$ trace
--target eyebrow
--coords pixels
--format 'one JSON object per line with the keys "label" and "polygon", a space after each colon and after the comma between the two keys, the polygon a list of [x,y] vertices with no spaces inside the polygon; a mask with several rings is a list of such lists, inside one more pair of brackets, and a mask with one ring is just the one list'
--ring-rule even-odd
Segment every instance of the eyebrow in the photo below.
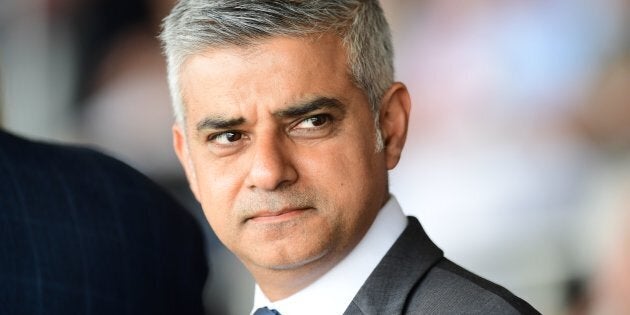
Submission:
{"label": "eyebrow", "polygon": [[337,99],[333,98],[323,97],[319,97],[314,100],[304,103],[295,105],[285,109],[283,109],[274,113],[274,116],[285,118],[297,117],[305,115],[314,111],[326,108],[333,108],[342,111],[342,113],[345,113],[345,107],[343,103]]}
{"label": "eyebrow", "polygon": [[[288,108],[277,111],[272,115],[285,118],[299,117],[320,109],[329,108],[333,108],[339,110],[343,113],[345,113],[345,106],[342,102],[335,98],[320,97],[305,103],[295,105]],[[245,123],[247,121],[242,117],[236,118],[214,117],[207,117],[197,123],[196,127],[197,131],[201,131],[205,129],[230,129],[236,127]]]}
{"label": "eyebrow", "polygon": [[242,117],[229,119],[231,118],[213,117],[208,117],[200,121],[197,125],[197,132],[206,129],[226,129],[233,128],[244,123],[245,119]]}

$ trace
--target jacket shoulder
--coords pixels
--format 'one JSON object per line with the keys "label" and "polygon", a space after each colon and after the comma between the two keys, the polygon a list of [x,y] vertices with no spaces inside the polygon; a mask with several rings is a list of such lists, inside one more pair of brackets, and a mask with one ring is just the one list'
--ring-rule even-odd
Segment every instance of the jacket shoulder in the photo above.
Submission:
{"label": "jacket shoulder", "polygon": [[533,307],[504,288],[474,274],[445,258],[434,266],[418,284],[409,297],[407,310],[405,313],[413,314],[420,313],[425,313],[491,314],[540,314]]}
{"label": "jacket shoulder", "polygon": [[204,250],[203,235],[194,217],[166,192],[142,174],[116,159],[88,148],[27,140],[0,130],[0,245],[4,254],[0,260],[0,278],[4,279],[0,287],[0,314],[22,314],[41,313],[43,308],[46,314],[202,314],[202,290],[208,270]]}

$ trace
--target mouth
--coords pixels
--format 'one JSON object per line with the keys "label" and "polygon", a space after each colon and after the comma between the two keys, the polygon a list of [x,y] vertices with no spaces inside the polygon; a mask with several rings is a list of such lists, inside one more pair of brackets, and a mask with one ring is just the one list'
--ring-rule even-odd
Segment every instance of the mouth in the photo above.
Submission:
{"label": "mouth", "polygon": [[247,221],[252,221],[258,223],[277,223],[283,221],[287,221],[295,218],[303,214],[303,213],[311,208],[306,207],[304,208],[288,208],[282,209],[278,211],[260,211],[256,213],[250,217],[245,220]]}

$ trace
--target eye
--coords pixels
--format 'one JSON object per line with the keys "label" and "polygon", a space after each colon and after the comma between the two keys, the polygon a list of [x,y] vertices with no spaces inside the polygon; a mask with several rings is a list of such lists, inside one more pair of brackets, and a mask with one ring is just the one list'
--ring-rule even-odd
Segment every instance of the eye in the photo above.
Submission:
{"label": "eye", "polygon": [[312,129],[320,127],[330,122],[331,118],[329,115],[325,114],[320,114],[305,119],[299,122],[295,127],[295,129]]}
{"label": "eye", "polygon": [[242,139],[243,135],[242,133],[235,131],[225,131],[227,132],[223,132],[212,135],[209,137],[209,141],[213,142],[220,145],[229,145]]}

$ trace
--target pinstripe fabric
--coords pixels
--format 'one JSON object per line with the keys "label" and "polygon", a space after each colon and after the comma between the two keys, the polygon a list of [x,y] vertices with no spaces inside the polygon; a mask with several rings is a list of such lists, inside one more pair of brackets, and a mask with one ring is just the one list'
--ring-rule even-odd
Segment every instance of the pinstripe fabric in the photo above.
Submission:
{"label": "pinstripe fabric", "polygon": [[25,141],[0,130],[0,314],[202,314],[201,294],[207,271],[203,248],[202,234],[193,218],[160,189],[146,178],[122,163],[89,149],[51,145]]}

